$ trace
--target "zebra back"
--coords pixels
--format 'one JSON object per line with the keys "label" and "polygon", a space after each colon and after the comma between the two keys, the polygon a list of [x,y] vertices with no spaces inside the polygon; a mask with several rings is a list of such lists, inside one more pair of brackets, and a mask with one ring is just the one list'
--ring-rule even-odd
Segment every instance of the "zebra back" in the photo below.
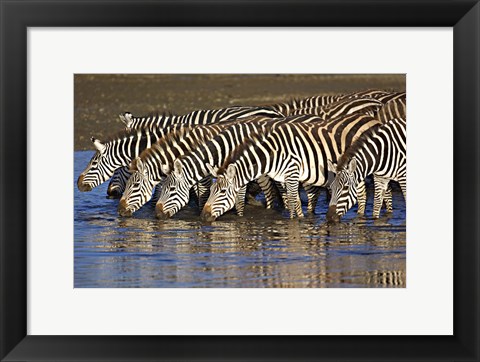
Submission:
{"label": "zebra back", "polygon": [[139,117],[134,117],[131,113],[127,112],[119,116],[123,123],[125,123],[126,127],[131,129],[148,128],[164,128],[176,123],[193,124],[204,124],[227,121],[229,120],[255,116],[265,116],[274,118],[282,116],[280,113],[268,107],[234,106],[220,109],[208,110],[196,110],[184,115],[161,114],[155,114]]}

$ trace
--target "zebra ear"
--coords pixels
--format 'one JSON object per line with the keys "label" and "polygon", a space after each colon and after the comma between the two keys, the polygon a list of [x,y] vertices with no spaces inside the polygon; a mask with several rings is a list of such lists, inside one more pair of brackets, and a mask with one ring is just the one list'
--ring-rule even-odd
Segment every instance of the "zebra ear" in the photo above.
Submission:
{"label": "zebra ear", "polygon": [[357,164],[357,162],[355,158],[352,158],[348,165],[348,171],[352,173],[355,171]]}
{"label": "zebra ear", "polygon": [[227,177],[230,181],[233,180],[234,177],[236,173],[236,168],[235,164],[230,164],[227,168],[226,175]]}
{"label": "zebra ear", "polygon": [[91,140],[93,143],[95,147],[99,152],[103,152],[105,149],[105,145],[101,143],[101,141],[92,137]]}
{"label": "zebra ear", "polygon": [[180,177],[182,173],[182,163],[177,158],[174,163],[174,172],[177,177]]}
{"label": "zebra ear", "polygon": [[140,157],[136,157],[131,163],[131,171],[138,171],[139,173],[146,174],[146,169]]}
{"label": "zebra ear", "polygon": [[327,166],[329,171],[333,173],[336,173],[337,171],[337,164],[333,163],[332,161],[328,159],[327,162]]}
{"label": "zebra ear", "polygon": [[119,116],[120,120],[124,123],[127,128],[131,128],[130,127],[133,121],[133,117],[131,113],[127,112],[126,112],[122,115],[121,113]]}
{"label": "zebra ear", "polygon": [[134,173],[132,172],[138,171],[137,165],[137,161],[138,157],[134,159],[133,159],[130,164],[129,168],[129,172]]}
{"label": "zebra ear", "polygon": [[211,164],[207,163],[206,162],[206,166],[211,175],[216,178],[217,176],[218,178],[218,174],[217,172],[218,168],[214,168]]}

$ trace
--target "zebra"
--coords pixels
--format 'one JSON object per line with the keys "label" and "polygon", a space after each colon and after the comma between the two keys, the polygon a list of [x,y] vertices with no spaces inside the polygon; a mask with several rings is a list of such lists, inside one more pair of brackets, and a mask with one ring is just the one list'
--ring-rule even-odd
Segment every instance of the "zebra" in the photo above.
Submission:
{"label": "zebra", "polygon": [[[228,149],[245,138],[258,127],[259,123],[273,121],[268,117],[254,117],[249,119],[190,127],[184,127],[173,131],[167,134],[151,147],[143,151],[141,155],[133,160],[131,164],[132,174],[128,181],[123,195],[119,204],[119,213],[123,216],[130,216],[148,201],[153,189],[162,179],[166,174],[170,173],[175,160],[187,152],[199,149],[210,139],[221,133],[224,140],[224,149]],[[202,188],[199,192],[199,204],[202,208],[206,198],[202,196],[207,194],[211,181],[210,175],[205,175],[193,183],[189,189],[199,182]],[[273,203],[273,192],[272,187],[267,180],[261,180],[260,186],[266,195],[267,207],[271,207]],[[224,134],[226,130],[235,128],[236,132]],[[243,202],[239,200],[239,211],[244,208]],[[170,186],[166,183],[162,183],[162,191]],[[234,144],[229,147],[229,143]],[[188,191],[186,202],[188,200]]]}
{"label": "zebra", "polygon": [[324,187],[328,185],[332,178],[327,167],[327,159],[335,159],[341,155],[354,139],[374,125],[379,123],[376,119],[370,116],[361,114],[348,116],[340,119],[322,124],[311,125],[302,123],[283,123],[264,132],[258,132],[256,136],[238,146],[236,150],[232,152],[215,174],[217,181],[212,188],[209,198],[202,212],[202,217],[208,221],[212,221],[231,208],[239,190],[249,181],[265,174],[270,177],[285,184],[290,217],[303,216],[302,209],[297,207],[299,203],[298,188],[299,183]]}
{"label": "zebra", "polygon": [[[128,127],[103,142],[92,137],[91,141],[95,147],[96,151],[86,168],[79,176],[77,182],[78,189],[83,192],[91,190],[110,178],[118,168],[128,166],[133,158],[139,155],[144,149],[149,147],[158,140],[173,127],[178,124],[206,124],[213,122],[223,122],[239,118],[257,115],[270,117],[278,114],[269,108],[257,107],[243,107],[240,113],[238,107],[232,107],[231,111],[227,109],[196,111],[188,115],[178,116],[167,116],[163,115],[137,118],[130,117],[128,112],[124,115],[125,119],[132,120]],[[117,186],[118,192],[123,192],[122,184]],[[195,113],[195,117],[188,116]]]}
{"label": "zebra", "polygon": [[401,118],[395,118],[377,126],[366,132],[354,143],[350,147],[340,159],[337,166],[337,174],[331,186],[332,195],[326,217],[328,222],[338,222],[343,215],[354,205],[356,198],[356,185],[365,179],[365,177],[372,174],[375,181],[375,192],[373,212],[373,217],[378,218],[386,189],[390,180],[397,181],[400,185],[403,195],[406,201],[406,120]]}
{"label": "zebra", "polygon": [[[384,94],[380,91],[370,91],[370,95],[382,100],[382,107],[377,112],[376,117],[381,123],[385,123],[394,118],[401,118],[406,120],[406,92],[388,94]],[[361,200],[361,198],[366,197],[365,183],[361,182],[358,186],[358,194],[360,195],[359,200],[357,213],[364,216],[365,210],[366,200]],[[388,186],[385,192],[384,199],[387,214],[393,212],[392,199],[392,192],[390,186]],[[330,168],[336,170],[336,164],[332,164]],[[361,98],[357,100],[363,100],[369,98]],[[366,96],[366,93],[362,93],[362,96]]]}

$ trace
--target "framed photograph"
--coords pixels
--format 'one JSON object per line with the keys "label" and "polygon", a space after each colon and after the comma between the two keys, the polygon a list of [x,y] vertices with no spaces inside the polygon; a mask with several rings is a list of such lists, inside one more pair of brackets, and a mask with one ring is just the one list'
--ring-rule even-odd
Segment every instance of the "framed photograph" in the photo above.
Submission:
{"label": "framed photograph", "polygon": [[239,2],[97,1],[2,1],[1,118],[1,252],[0,357],[2,361],[35,360],[433,360],[478,361],[478,161],[480,5],[476,2],[394,1],[378,4],[363,2]]}

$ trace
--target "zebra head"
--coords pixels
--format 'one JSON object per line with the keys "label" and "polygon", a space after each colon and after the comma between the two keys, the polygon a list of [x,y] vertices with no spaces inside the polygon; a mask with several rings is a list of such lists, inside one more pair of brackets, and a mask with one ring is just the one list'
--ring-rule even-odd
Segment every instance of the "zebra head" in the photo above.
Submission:
{"label": "zebra head", "polygon": [[151,197],[154,188],[158,182],[152,179],[146,166],[138,156],[137,158],[132,161],[130,172],[131,171],[133,172],[131,176],[128,180],[122,197],[119,202],[118,211],[121,216],[130,216],[148,201]]}
{"label": "zebra head", "polygon": [[160,219],[164,219],[172,217],[175,214],[184,206],[188,203],[189,197],[189,191],[192,185],[185,172],[185,168],[182,163],[178,158],[174,163],[172,172],[168,173],[169,170],[164,165],[164,173],[168,174],[166,179],[162,186],[159,198],[156,205],[156,217]]}
{"label": "zebra head", "polygon": [[[328,222],[334,223],[339,222],[341,217],[353,206],[357,199],[357,186],[358,182],[356,181],[354,173],[357,166],[357,162],[355,158],[352,158],[349,162],[342,166],[340,170],[337,169],[337,173],[335,178],[331,185],[331,198],[326,217]],[[334,166],[329,160],[329,168],[334,168]]]}
{"label": "zebra head", "polygon": [[237,175],[237,168],[236,164],[232,163],[227,168],[225,173],[220,175],[212,170],[213,176],[217,178],[217,182],[212,185],[209,197],[201,213],[201,218],[205,221],[212,222],[227,211],[233,208],[239,189],[235,180],[235,176]]}
{"label": "zebra head", "polygon": [[96,152],[85,169],[80,175],[77,181],[77,186],[79,190],[83,192],[90,191],[111,177],[115,169],[116,168],[110,169],[107,163],[103,162],[107,154],[107,146],[99,140],[92,137],[91,140],[95,147],[96,148]]}

